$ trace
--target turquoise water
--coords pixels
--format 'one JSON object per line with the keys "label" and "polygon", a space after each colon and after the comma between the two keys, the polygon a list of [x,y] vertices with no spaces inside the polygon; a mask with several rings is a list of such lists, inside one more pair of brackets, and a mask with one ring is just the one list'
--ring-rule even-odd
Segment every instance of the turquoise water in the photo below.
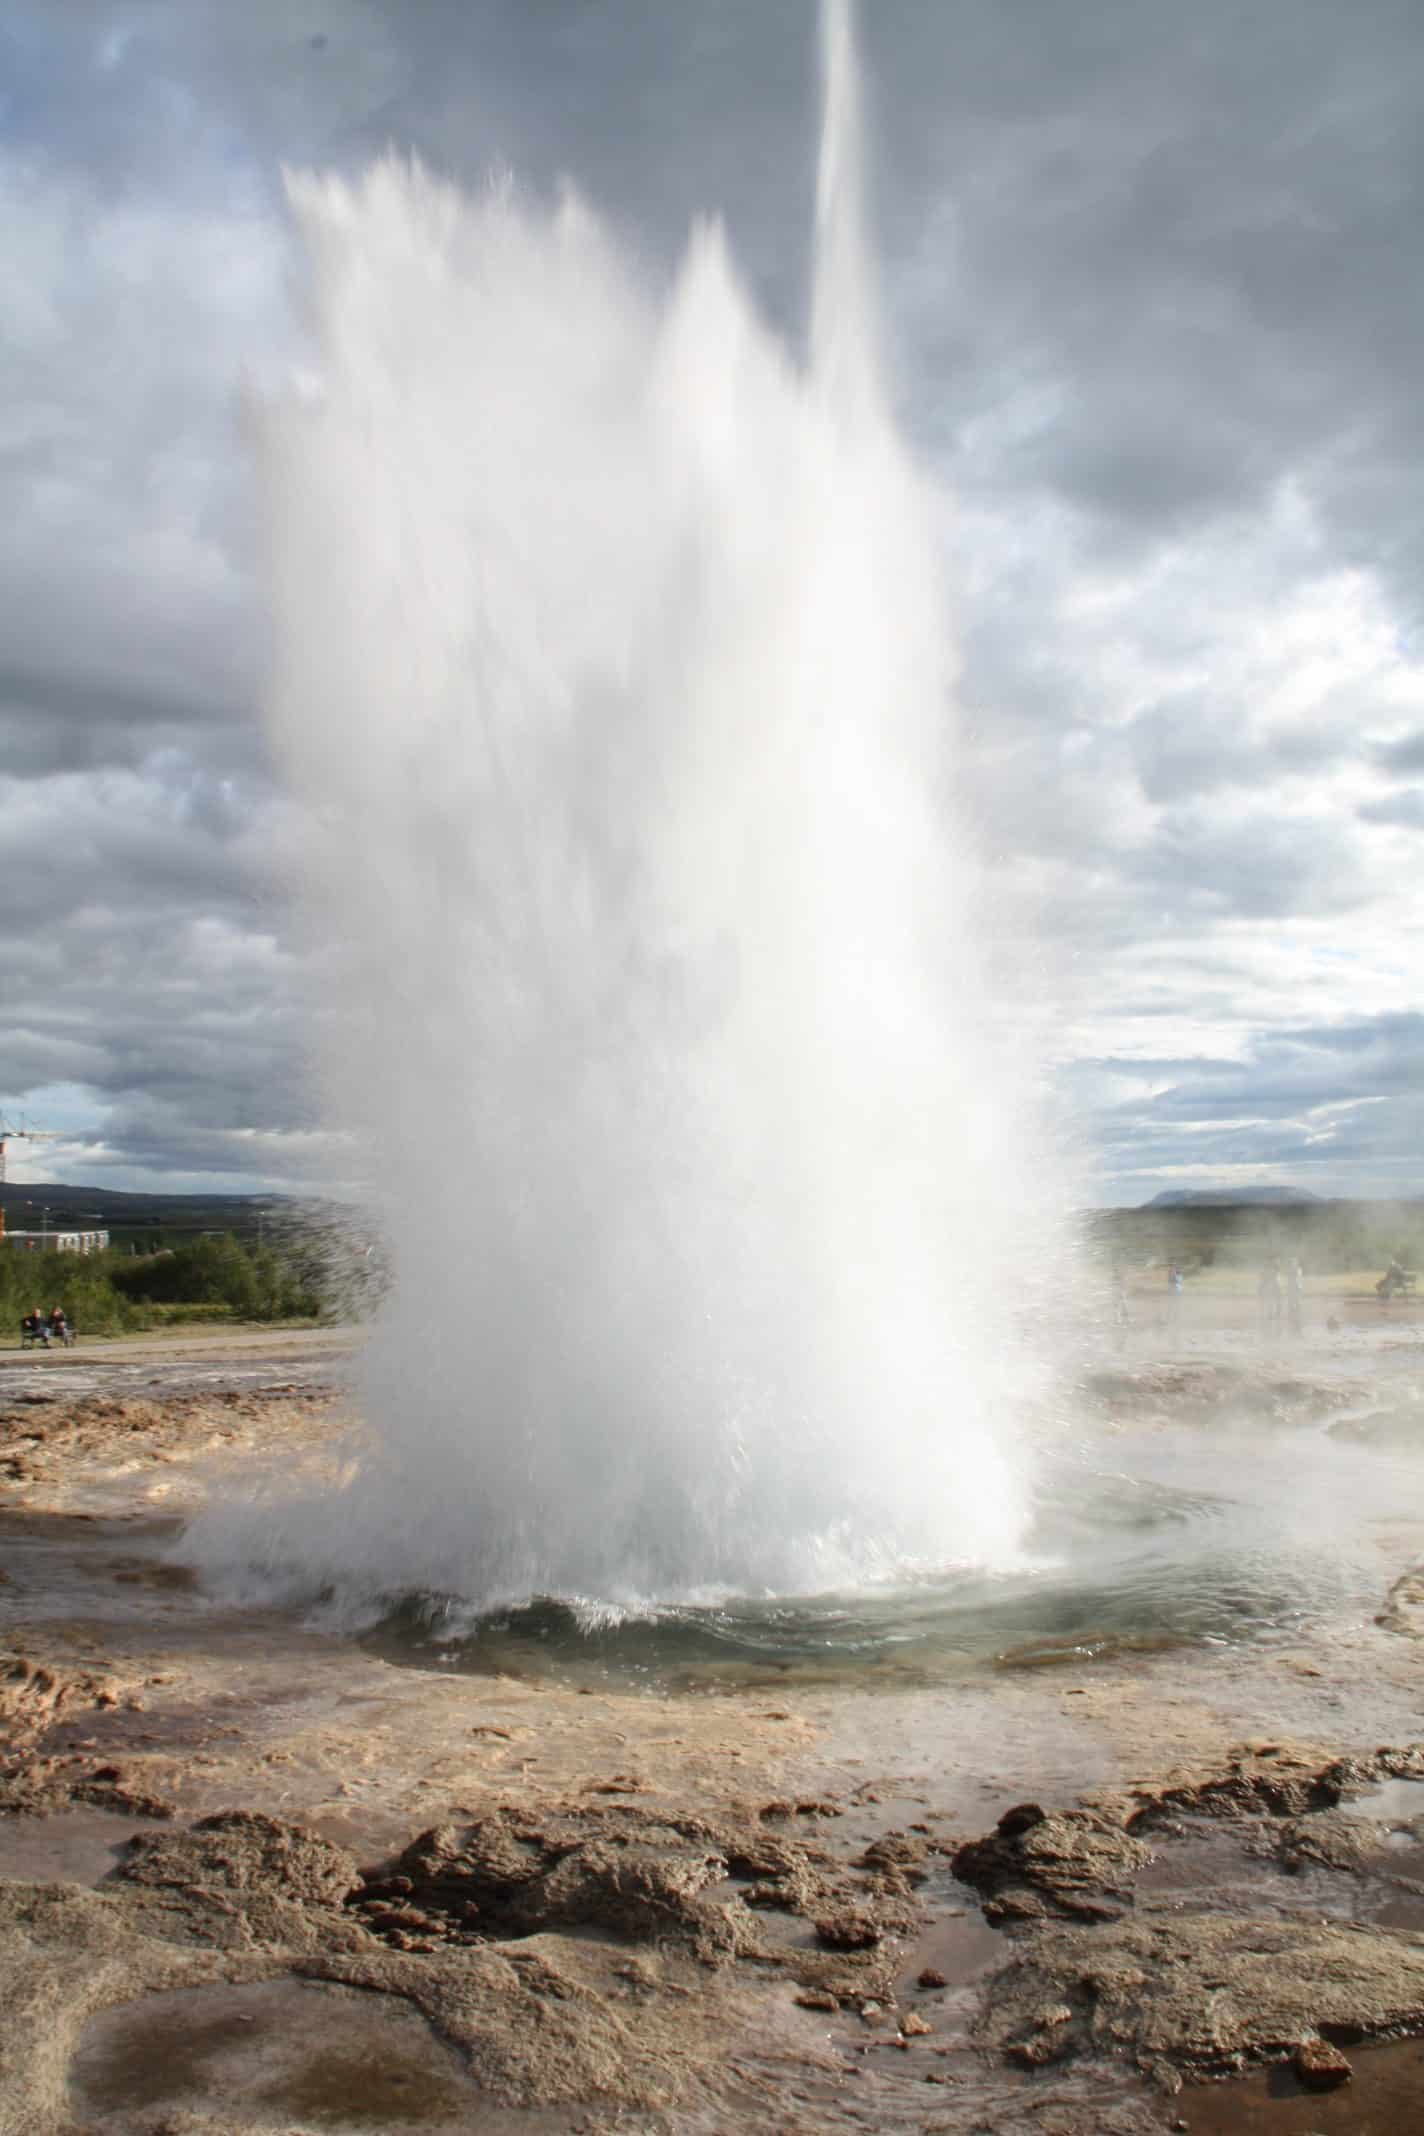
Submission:
{"label": "turquoise water", "polygon": [[412,1593],[395,1598],[369,1639],[384,1655],[413,1665],[519,1676],[643,1682],[673,1688],[807,1678],[848,1678],[903,1686],[976,1670],[1068,1667],[1122,1652],[1289,1637],[1327,1617],[1372,1615],[1396,1570],[1403,1532],[1419,1524],[1421,1465],[1415,1458],[1361,1451],[1320,1431],[1260,1434],[1177,1430],[1074,1449],[1043,1464],[1022,1564],[994,1574],[953,1567],[907,1567],[900,1577],[848,1594],[710,1598],[702,1605],[613,1611],[591,1598],[535,1597],[523,1606],[476,1615],[455,1595]]}

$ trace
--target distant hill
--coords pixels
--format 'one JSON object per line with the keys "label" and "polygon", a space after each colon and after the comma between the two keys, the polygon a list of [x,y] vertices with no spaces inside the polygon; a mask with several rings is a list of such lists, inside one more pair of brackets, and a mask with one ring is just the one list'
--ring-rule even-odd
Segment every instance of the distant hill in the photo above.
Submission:
{"label": "distant hill", "polygon": [[7,1230],[107,1229],[116,1243],[174,1244],[203,1232],[229,1232],[248,1239],[271,1234],[299,1217],[306,1205],[289,1197],[267,1194],[241,1195],[144,1193],[43,1182],[10,1182],[0,1185],[0,1204]]}
{"label": "distant hill", "polygon": [[1275,1185],[1231,1189],[1165,1190],[1140,1206],[1146,1209],[1209,1207],[1278,1206],[1318,1204],[1322,1198],[1303,1188]]}
{"label": "distant hill", "polygon": [[1299,1255],[1308,1272],[1383,1270],[1393,1257],[1407,1267],[1424,1266],[1424,1199],[1349,1199],[1321,1196],[1296,1188],[1267,1187],[1243,1190],[1169,1189],[1143,1205],[1086,1212],[1083,1235],[1108,1264],[1120,1260],[1142,1266],[1174,1258],[1193,1266],[1260,1267],[1262,1258],[1289,1250]]}

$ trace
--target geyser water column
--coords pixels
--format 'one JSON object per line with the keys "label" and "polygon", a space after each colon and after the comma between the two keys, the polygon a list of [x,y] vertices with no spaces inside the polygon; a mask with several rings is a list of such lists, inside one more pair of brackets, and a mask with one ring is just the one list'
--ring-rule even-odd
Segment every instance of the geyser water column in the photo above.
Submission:
{"label": "geyser water column", "polygon": [[826,88],[811,351],[801,364],[755,315],[715,223],[698,227],[672,290],[654,293],[577,199],[549,211],[503,184],[474,199],[395,159],[356,183],[304,177],[291,192],[307,255],[315,370],[263,416],[277,651],[271,705],[276,746],[312,822],[307,888],[321,992],[315,1022],[330,1112],[356,1139],[396,1277],[365,1358],[364,1400],[377,1444],[344,1490],[272,1541],[313,1572],[386,1591],[429,1586],[483,1603],[541,1592],[615,1603],[716,1592],[807,1591],[1013,1552],[1023,1508],[1015,1419],[1030,1367],[1015,1320],[1027,1238],[1043,1235],[1045,1180],[976,969],[974,888],[954,825],[951,673],[932,514],[891,426],[880,381],[860,219],[859,125],[848,10],[832,4],[823,23]]}

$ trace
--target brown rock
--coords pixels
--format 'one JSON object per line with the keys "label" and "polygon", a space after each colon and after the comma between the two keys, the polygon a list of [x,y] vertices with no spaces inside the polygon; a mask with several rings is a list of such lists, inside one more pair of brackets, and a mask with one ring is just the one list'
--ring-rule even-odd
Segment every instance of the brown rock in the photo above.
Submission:
{"label": "brown rock", "polygon": [[[828,1871],[828,1857],[814,1843],[770,1833],[759,1820],[695,1818],[626,1802],[583,1803],[549,1808],[535,1818],[510,1805],[492,1810],[472,1823],[432,1828],[411,1842],[397,1859],[367,1872],[359,1905],[397,1895],[429,1917],[434,1931],[467,1943],[476,1935],[498,1939],[587,1926],[636,1941],[678,1941],[708,1963],[760,1948],[761,1929],[753,1909],[782,1909],[808,1917],[834,1913],[846,1887]],[[727,1879],[746,1880],[741,1892],[726,1893]],[[814,1978],[802,1983],[813,1988],[833,1985]]]}
{"label": "brown rock", "polygon": [[183,1831],[136,1835],[114,1875],[121,1881],[155,1888],[200,1889],[239,1895],[264,1894],[307,1905],[338,1906],[359,1884],[359,1873],[352,1855],[315,1834],[259,1812],[234,1810],[207,1817]]}
{"label": "brown rock", "polygon": [[[1349,2065],[1316,2034],[1387,2036],[1424,2029],[1424,1944],[1408,1933],[1350,1923],[1245,1916],[1223,1910],[1132,1918],[1085,1928],[1050,1920],[1013,1944],[1015,1954],[995,1978],[993,2000],[984,2018],[984,2037],[1010,2059],[1033,2066],[1066,2052],[1122,2058],[1174,2088],[1182,2077],[1234,2075],[1249,2064],[1277,2062],[1303,2041],[1347,2075]],[[1066,2008],[1072,2021],[1047,2023]]]}
{"label": "brown rock", "polygon": [[1067,2038],[1051,2030],[1007,2043],[1004,2050],[1005,2058],[1020,2067],[1035,2070],[1066,2058],[1070,2050]]}
{"label": "brown rock", "polygon": [[49,1664],[19,1653],[0,1655],[0,1729],[9,1745],[40,1740],[59,1720],[71,1721],[87,1708],[113,1708],[130,1686],[115,1678],[84,1669]]}
{"label": "brown rock", "polygon": [[882,1940],[883,1930],[873,1916],[862,1909],[847,1905],[818,1919],[814,1924],[818,1940],[828,1948],[843,1950],[865,1949],[875,1946]]}
{"label": "brown rock", "polygon": [[1301,2042],[1293,2056],[1293,2068],[1298,2081],[1310,2091],[1332,2090],[1351,2080],[1353,2073],[1351,2064],[1339,2049],[1323,2039],[1314,2038]]}
{"label": "brown rock", "polygon": [[96,1766],[92,1759],[81,1757],[53,1758],[26,1755],[0,1770],[0,1813],[23,1815],[48,1815],[75,1802],[136,1817],[168,1819],[175,1815],[174,1804],[157,1793],[130,1769],[110,1764]]}
{"label": "brown rock", "polygon": [[997,1829],[999,1835],[1004,1838],[1014,1838],[1045,1821],[1046,1814],[1040,1805],[1030,1802],[1015,1806],[1003,1813],[998,1822]]}
{"label": "brown rock", "polygon": [[1130,1899],[1133,1877],[1151,1858],[1150,1850],[1111,1818],[1093,1810],[1068,1810],[1046,1814],[1035,1804],[1023,1804],[1005,1813],[994,1833],[960,1847],[952,1859],[953,1874],[982,1893],[985,1917],[991,1922],[1038,1919],[1055,1915],[1093,1921],[1114,1920]]}
{"label": "brown rock", "polygon": [[1276,1848],[1283,1868],[1292,1875],[1312,1864],[1349,1873],[1358,1872],[1384,1849],[1384,1833],[1367,1820],[1338,1810],[1325,1810],[1286,1822],[1280,1829]]}
{"label": "brown rock", "polygon": [[884,1835],[869,1845],[861,1857],[861,1866],[897,1882],[916,1884],[924,1882],[929,1874],[926,1865],[928,1846],[924,1839],[907,1834],[895,1832]]}
{"label": "brown rock", "polygon": [[1228,1819],[1261,1817],[1298,1818],[1338,1806],[1341,1800],[1383,1776],[1419,1776],[1424,1770],[1424,1759],[1418,1747],[1402,1751],[1383,1747],[1371,1758],[1324,1758],[1318,1750],[1269,1744],[1239,1747],[1220,1769],[1190,1773],[1157,1790],[1141,1794],[1129,1824],[1135,1832],[1186,1814]]}

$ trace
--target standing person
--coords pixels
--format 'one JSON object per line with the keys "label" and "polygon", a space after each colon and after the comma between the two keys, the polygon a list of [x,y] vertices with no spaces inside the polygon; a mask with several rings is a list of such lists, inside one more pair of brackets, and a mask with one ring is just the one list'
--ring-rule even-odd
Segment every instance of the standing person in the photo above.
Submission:
{"label": "standing person", "polygon": [[1303,1332],[1303,1271],[1297,1258],[1293,1253],[1289,1258],[1286,1266],[1285,1287],[1286,1314],[1288,1331],[1293,1336],[1300,1337]]}
{"label": "standing person", "polygon": [[1176,1262],[1170,1262],[1167,1271],[1167,1321],[1169,1332],[1175,1334],[1180,1324],[1184,1275]]}
{"label": "standing person", "polygon": [[1396,1293],[1403,1295],[1409,1289],[1410,1279],[1397,1258],[1391,1258],[1385,1273],[1376,1285],[1376,1292],[1382,1301],[1388,1302]]}
{"label": "standing person", "polygon": [[1131,1324],[1131,1315],[1124,1274],[1120,1266],[1115,1265],[1113,1271],[1112,1321],[1117,1349],[1121,1349],[1125,1345]]}
{"label": "standing person", "polygon": [[1279,1260],[1274,1260],[1263,1267],[1258,1285],[1258,1303],[1261,1335],[1267,1339],[1279,1334],[1281,1319],[1281,1289]]}

